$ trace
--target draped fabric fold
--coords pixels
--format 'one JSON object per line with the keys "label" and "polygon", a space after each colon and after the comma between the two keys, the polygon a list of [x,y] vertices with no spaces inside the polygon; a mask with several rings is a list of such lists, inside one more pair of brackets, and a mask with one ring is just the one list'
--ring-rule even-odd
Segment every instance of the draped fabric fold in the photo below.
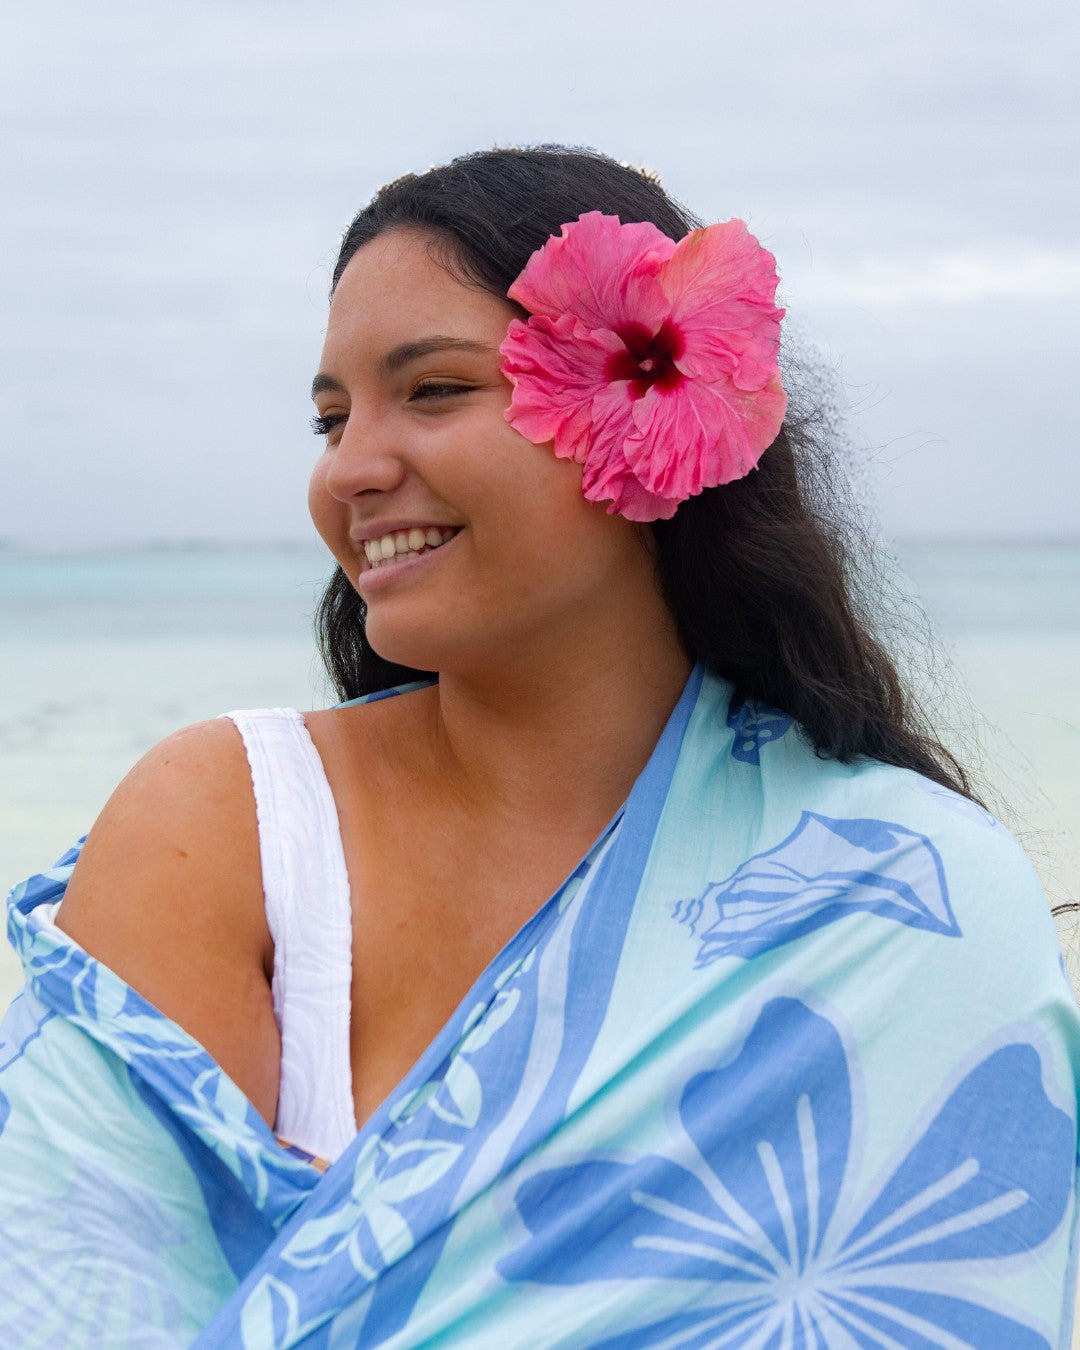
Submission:
{"label": "draped fabric fold", "polygon": [[1021,850],[981,808],[911,773],[864,760],[848,766],[818,759],[790,720],[697,669],[625,806],[570,878],[485,970],[443,1031],[328,1170],[280,1142],[204,1049],[52,923],[78,851],[13,890],[8,928],[27,976],[0,1029],[0,1345],[74,1347],[564,1347],[945,1345],[1055,1347],[1067,1344],[1072,1298],[1080,1025],[1043,897]]}

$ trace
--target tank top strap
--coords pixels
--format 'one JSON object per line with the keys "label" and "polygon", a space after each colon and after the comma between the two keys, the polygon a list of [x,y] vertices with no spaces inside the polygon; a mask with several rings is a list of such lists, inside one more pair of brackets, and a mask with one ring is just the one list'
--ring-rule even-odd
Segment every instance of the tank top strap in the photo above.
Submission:
{"label": "tank top strap", "polygon": [[350,1057],[351,963],[352,929],[350,891],[335,803],[319,754],[297,709],[277,708],[226,712],[242,737],[251,771],[257,818],[267,923],[275,947],[271,995],[282,1042],[281,1076],[275,1130],[294,1145],[333,1162],[356,1133]]}

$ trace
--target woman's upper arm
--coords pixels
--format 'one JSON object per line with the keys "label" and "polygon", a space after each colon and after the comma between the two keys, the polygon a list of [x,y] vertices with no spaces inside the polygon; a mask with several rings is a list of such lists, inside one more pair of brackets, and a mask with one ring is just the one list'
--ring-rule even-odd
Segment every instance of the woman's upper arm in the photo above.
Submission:
{"label": "woman's upper arm", "polygon": [[116,789],[90,833],[70,881],[57,920],[60,927],[158,1008],[194,1036],[229,1074],[270,1124],[274,1119],[278,1088],[280,1045],[270,991],[273,949],[265,918],[255,805],[245,751],[235,726],[224,718],[179,731],[149,752]]}

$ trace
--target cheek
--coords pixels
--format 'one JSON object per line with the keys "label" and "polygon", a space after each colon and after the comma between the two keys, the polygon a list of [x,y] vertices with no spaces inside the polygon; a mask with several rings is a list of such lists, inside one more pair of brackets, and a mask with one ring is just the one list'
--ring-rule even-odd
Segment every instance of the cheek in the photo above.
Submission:
{"label": "cheek", "polygon": [[549,445],[532,445],[509,429],[506,439],[486,471],[484,485],[488,496],[507,504],[507,514],[522,517],[522,524],[545,528],[557,534],[574,532],[590,509],[582,493],[582,467],[573,461],[557,458]]}
{"label": "cheek", "polygon": [[308,506],[310,515],[316,529],[332,552],[337,553],[342,546],[343,537],[347,535],[347,526],[343,506],[330,493],[326,486],[326,460],[324,455],[316,464],[308,484]]}

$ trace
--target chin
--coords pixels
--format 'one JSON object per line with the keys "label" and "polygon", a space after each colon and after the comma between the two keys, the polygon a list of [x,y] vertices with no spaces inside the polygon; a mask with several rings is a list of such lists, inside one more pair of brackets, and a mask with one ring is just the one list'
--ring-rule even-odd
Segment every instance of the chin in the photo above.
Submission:
{"label": "chin", "polygon": [[401,625],[380,623],[369,614],[365,632],[368,644],[377,655],[387,662],[419,671],[439,671],[445,654],[444,644],[432,638],[430,630],[424,632],[403,630]]}
{"label": "chin", "polygon": [[492,641],[489,634],[472,642],[462,630],[449,627],[445,619],[432,625],[414,626],[379,621],[369,613],[366,634],[368,644],[377,655],[387,662],[419,671],[433,672],[473,670],[496,667],[499,663],[499,650],[506,644]]}

